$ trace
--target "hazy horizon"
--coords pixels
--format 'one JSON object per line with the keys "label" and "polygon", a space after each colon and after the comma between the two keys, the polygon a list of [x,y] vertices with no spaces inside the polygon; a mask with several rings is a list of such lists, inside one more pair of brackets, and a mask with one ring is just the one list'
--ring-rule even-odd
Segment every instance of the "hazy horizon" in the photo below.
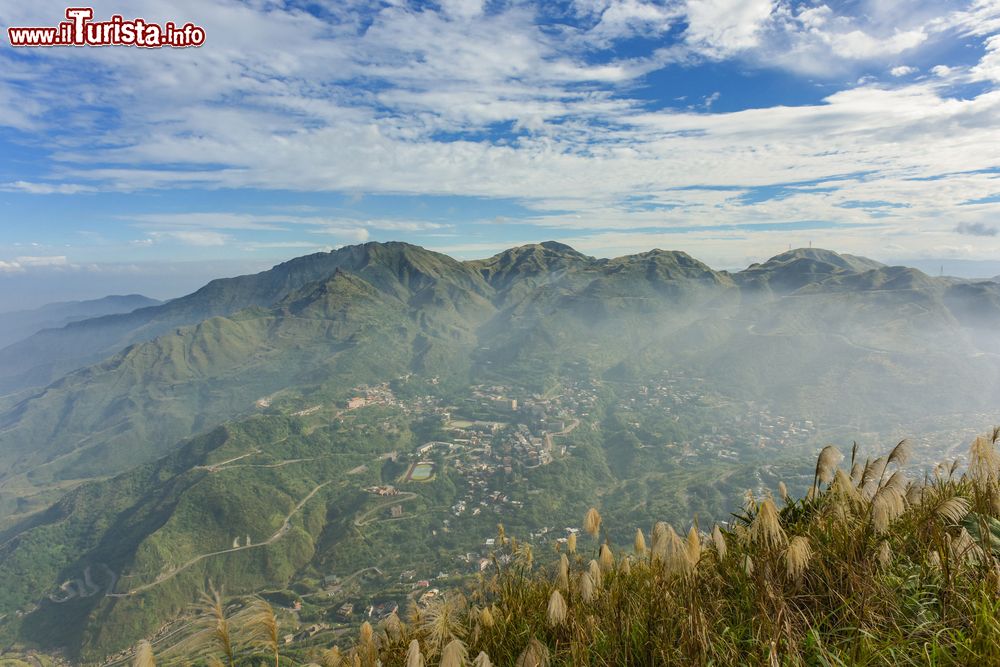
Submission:
{"label": "hazy horizon", "polygon": [[[656,247],[682,249],[714,267],[735,269],[793,247],[813,246],[907,264],[967,277],[990,277],[1000,250],[1000,159],[1000,6],[992,1],[933,3],[920,0],[826,4],[764,0],[570,0],[563,2],[452,0],[437,2],[236,5],[222,2],[97,4],[94,21],[118,12],[203,27],[206,40],[199,48],[8,48],[0,50],[0,212],[0,284],[3,310],[127,290],[163,298],[188,292],[212,277],[260,270],[285,258],[363,241],[403,240],[459,257],[484,256],[517,244],[555,238],[591,255],[618,256]],[[52,26],[64,19],[65,5],[46,0],[34,3],[0,3],[0,23],[7,26]]]}
{"label": "hazy horizon", "polygon": [[[225,261],[195,261],[171,263],[164,262],[147,264],[142,268],[129,264],[106,266],[99,270],[94,267],[26,267],[24,271],[0,273],[0,314],[33,309],[54,303],[97,299],[111,295],[139,294],[164,301],[189,294],[215,279],[256,273],[308,253],[301,253],[252,261],[229,260]],[[927,258],[905,259],[886,258],[873,255],[867,257],[886,264],[910,266],[933,276],[941,275],[966,279],[990,279],[1000,274],[1000,261],[979,261]],[[754,258],[741,266],[719,266],[706,262],[713,270],[740,271],[755,262],[762,262],[790,248],[786,247],[771,254]],[[485,258],[508,248],[499,246],[495,252],[453,253],[454,257],[465,260]],[[611,258],[617,255],[588,252],[591,256]],[[636,250],[633,254],[654,249],[650,247]],[[686,251],[682,248],[660,248],[666,250]],[[529,243],[539,243],[550,239],[540,239]]]}

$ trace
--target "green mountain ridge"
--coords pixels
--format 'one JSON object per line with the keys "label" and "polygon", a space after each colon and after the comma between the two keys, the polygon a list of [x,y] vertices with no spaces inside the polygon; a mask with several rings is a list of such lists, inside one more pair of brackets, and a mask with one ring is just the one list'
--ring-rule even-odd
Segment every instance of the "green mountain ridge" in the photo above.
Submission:
{"label": "green mountain ridge", "polygon": [[[394,482],[404,470],[381,461],[393,451],[409,452],[435,434],[405,410],[362,418],[342,408],[358,386],[395,382],[419,404],[421,391],[452,397],[473,413],[496,414],[466,399],[473,384],[511,384],[527,394],[544,395],[570,382],[596,382],[610,393],[680,370],[727,394],[713,401],[759,403],[819,420],[861,424],[884,418],[991,409],[1000,390],[1000,347],[991,327],[997,319],[1000,285],[929,277],[918,271],[812,249],[790,252],[738,273],[717,272],[683,252],[657,250],[613,259],[594,259],[555,242],[519,247],[483,260],[463,262],[413,246],[395,243],[354,246],[278,265],[276,272],[211,284],[174,309],[112,317],[116,323],[142,321],[150,332],[181,312],[238,310],[166,330],[150,340],[135,342],[99,363],[71,372],[0,413],[0,579],[13,582],[0,601],[0,614],[29,610],[9,631],[22,640],[51,647],[54,637],[73,654],[92,661],[119,649],[180,614],[210,578],[241,594],[276,587],[376,557],[376,547],[356,524],[372,505],[360,487]],[[596,405],[593,425],[574,432],[575,455],[523,474],[541,489],[560,489],[556,498],[536,498],[533,518],[579,510],[587,488],[569,488],[561,476],[599,485],[622,502],[621,512],[652,511],[649,495],[676,508],[716,507],[733,480],[754,484],[751,465],[693,473],[636,439],[625,412],[612,418]],[[417,508],[413,524],[426,526],[419,539],[388,524],[380,530],[432,561],[445,553],[432,536],[437,503],[454,503],[455,479],[442,473],[403,501]],[[657,427],[673,433],[682,412]],[[219,304],[206,303],[213,291],[224,295]],[[96,324],[75,324],[84,335]]]}

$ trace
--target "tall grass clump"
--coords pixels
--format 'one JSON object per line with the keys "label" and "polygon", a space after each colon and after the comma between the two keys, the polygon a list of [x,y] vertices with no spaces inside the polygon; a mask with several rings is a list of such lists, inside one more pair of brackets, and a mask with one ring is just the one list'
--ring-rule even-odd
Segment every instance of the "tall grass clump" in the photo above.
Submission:
{"label": "tall grass clump", "polygon": [[[501,533],[492,568],[467,595],[456,591],[440,597],[426,607],[412,606],[405,622],[394,616],[377,627],[365,623],[353,648],[315,658],[323,665],[487,666],[492,665],[556,666],[663,665],[765,666],[852,665],[1000,665],[1000,429],[974,440],[964,472],[957,463],[941,464],[922,478],[908,478],[904,470],[910,447],[901,441],[884,457],[860,461],[855,445],[848,462],[835,447],[820,452],[806,497],[794,498],[782,484],[777,498],[749,494],[731,522],[703,529],[695,523],[684,531],[659,521],[647,533],[637,529],[631,548],[610,544],[608,527],[593,507],[584,516],[584,532],[598,542],[595,548],[578,549],[574,535],[551,565],[536,564],[529,546]],[[235,664],[243,637],[250,637],[255,656],[278,663],[271,618],[259,604],[253,613],[232,616],[257,627],[254,633],[232,628],[217,592],[204,597],[200,610],[205,650],[223,664]]]}

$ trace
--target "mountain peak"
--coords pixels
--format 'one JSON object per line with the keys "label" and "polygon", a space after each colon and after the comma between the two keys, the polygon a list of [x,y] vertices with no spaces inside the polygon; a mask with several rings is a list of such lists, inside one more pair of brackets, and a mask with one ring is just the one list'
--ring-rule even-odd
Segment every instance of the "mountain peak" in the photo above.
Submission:
{"label": "mountain peak", "polygon": [[762,265],[756,264],[751,266],[764,266],[780,264],[787,264],[799,260],[807,260],[852,272],[861,272],[886,266],[879,262],[860,256],[837,252],[825,249],[808,247],[792,249],[772,257]]}
{"label": "mountain peak", "polygon": [[755,263],[734,276],[743,286],[753,289],[767,289],[785,293],[797,290],[807,285],[820,282],[833,276],[859,274],[886,266],[871,259],[818,248],[799,248],[784,252],[769,259],[763,263]]}

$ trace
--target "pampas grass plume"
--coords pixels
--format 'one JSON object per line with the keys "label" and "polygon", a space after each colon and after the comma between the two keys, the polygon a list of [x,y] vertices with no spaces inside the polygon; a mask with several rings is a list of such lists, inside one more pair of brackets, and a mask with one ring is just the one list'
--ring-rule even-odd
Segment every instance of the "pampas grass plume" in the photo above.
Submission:
{"label": "pampas grass plume", "polygon": [[595,508],[591,507],[587,512],[585,516],[583,526],[585,531],[593,537],[597,537],[599,533],[602,520],[601,516]]}
{"label": "pampas grass plume", "polygon": [[557,627],[561,625],[565,622],[567,615],[567,606],[565,601],[558,589],[554,589],[550,596],[547,608],[547,620],[550,626]]}

